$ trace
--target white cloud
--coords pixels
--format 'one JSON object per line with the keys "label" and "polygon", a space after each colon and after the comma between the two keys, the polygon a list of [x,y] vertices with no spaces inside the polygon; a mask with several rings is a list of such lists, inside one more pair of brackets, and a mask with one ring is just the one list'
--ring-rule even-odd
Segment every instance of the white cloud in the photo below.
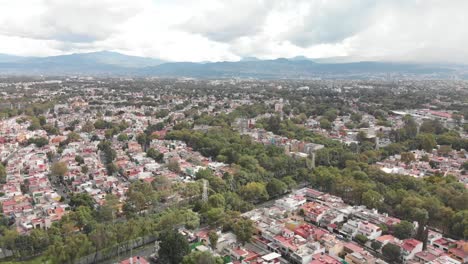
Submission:
{"label": "white cloud", "polygon": [[202,0],[198,1],[180,0],[0,0],[0,53],[43,56],[75,52],[84,52],[100,50],[113,50],[135,55],[156,57],[174,61],[236,60],[242,57],[253,56],[264,58],[291,57],[301,55],[312,57],[350,56],[355,58],[391,60],[424,61],[466,62],[468,58],[468,19],[464,12],[468,9],[468,1],[462,0],[443,1],[439,0],[345,0]]}

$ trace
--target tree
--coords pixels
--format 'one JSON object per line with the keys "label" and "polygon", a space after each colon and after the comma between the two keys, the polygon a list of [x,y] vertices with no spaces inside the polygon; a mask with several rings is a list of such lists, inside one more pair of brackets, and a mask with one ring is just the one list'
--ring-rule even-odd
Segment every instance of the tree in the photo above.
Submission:
{"label": "tree", "polygon": [[441,145],[437,151],[439,155],[444,155],[444,156],[451,152],[452,151],[452,147],[449,145]]}
{"label": "tree", "polygon": [[83,206],[90,208],[94,208],[94,200],[89,194],[85,193],[75,193],[70,196],[70,201],[69,203],[71,207],[76,208]]}
{"label": "tree", "polygon": [[98,119],[94,124],[94,128],[99,129],[105,129],[107,126],[107,122],[102,119]]}
{"label": "tree", "polygon": [[70,132],[67,136],[67,142],[75,142],[80,141],[81,138],[78,133],[74,132]]}
{"label": "tree", "polygon": [[118,172],[118,168],[116,164],[112,162],[110,162],[106,164],[106,168],[108,175],[113,175],[113,174]]}
{"label": "tree", "polygon": [[62,177],[66,174],[68,170],[67,165],[65,162],[56,162],[52,164],[51,170],[51,174],[54,176]]}
{"label": "tree", "polygon": [[96,226],[88,236],[90,240],[93,244],[95,248],[95,253],[96,253],[100,250],[107,248],[116,244],[117,243],[115,231],[114,233],[112,229],[111,230],[111,226],[103,224],[97,224]]}
{"label": "tree", "polygon": [[[468,171],[468,161],[465,161],[462,165],[462,167],[461,168],[466,171]],[[1,164],[0,166],[0,178],[1,176]]]}
{"label": "tree", "polygon": [[86,165],[85,165],[81,167],[81,171],[83,174],[87,174],[89,171],[89,167]]}
{"label": "tree", "polygon": [[181,171],[179,163],[176,159],[172,159],[168,161],[167,167],[170,171],[177,172],[177,173]]}
{"label": "tree", "polygon": [[195,229],[199,227],[200,221],[198,214],[194,212],[190,209],[172,209],[170,210],[166,210],[161,217],[157,225],[156,229],[159,231],[164,231],[169,230],[175,226],[184,226],[189,229]]}
{"label": "tree", "polygon": [[175,230],[171,230],[165,232],[161,234],[160,241],[160,247],[158,252],[159,258],[160,263],[169,264],[177,264],[181,263],[183,259],[190,251],[189,245],[185,237]]}
{"label": "tree", "polygon": [[47,121],[45,116],[42,115],[38,117],[40,125],[42,126],[46,125]]}
{"label": "tree", "polygon": [[323,119],[320,119],[320,126],[322,129],[326,129],[328,130],[332,128],[332,124],[331,123],[328,119],[324,118],[321,118]]}
{"label": "tree", "polygon": [[233,231],[236,236],[237,240],[244,245],[245,243],[250,242],[252,236],[255,230],[254,225],[252,220],[248,219],[240,218],[234,223],[233,227]]}
{"label": "tree", "polygon": [[94,221],[91,208],[87,206],[79,206],[70,216],[71,219],[74,220],[76,227],[77,227],[81,230],[88,224],[93,221]]}
{"label": "tree", "polygon": [[213,256],[210,252],[204,251],[205,252],[198,251],[194,251],[187,255],[182,259],[182,264],[222,264],[224,263],[222,258]]}
{"label": "tree", "polygon": [[112,139],[116,133],[116,130],[112,129],[108,129],[104,132],[106,133],[104,134],[106,139]]}
{"label": "tree", "polygon": [[146,134],[142,133],[137,135],[137,141],[145,150],[146,148],[146,147],[148,143],[148,138]]}
{"label": "tree", "polygon": [[362,118],[362,115],[358,113],[352,113],[350,117],[351,120],[356,123],[360,123]]}
{"label": "tree", "polygon": [[214,227],[219,226],[221,225],[225,215],[224,214],[224,209],[222,208],[212,208],[208,210],[204,215],[206,218],[207,224]]}
{"label": "tree", "polygon": [[158,162],[162,162],[164,157],[164,154],[161,153],[153,148],[148,148],[146,152],[147,156],[153,159]]}
{"label": "tree", "polygon": [[41,252],[45,250],[46,250],[50,243],[50,240],[48,235],[46,231],[42,229],[38,229],[36,228],[31,231],[30,236],[32,241],[32,245],[34,250],[33,254],[37,252]]}
{"label": "tree", "polygon": [[217,246],[218,238],[219,240],[219,235],[214,231],[210,231],[208,234],[209,241],[211,246],[211,248],[215,250]]}
{"label": "tree", "polygon": [[415,157],[413,153],[411,152],[404,152],[402,153],[401,154],[401,158],[400,158],[402,162],[406,163],[404,164],[409,164],[413,161],[415,161]]}
{"label": "tree", "polygon": [[14,242],[15,243],[16,253],[20,258],[23,258],[29,256],[33,253],[33,246],[31,237],[27,235],[21,235],[17,237]]}
{"label": "tree", "polygon": [[281,179],[281,181],[285,183],[287,187],[288,190],[291,190],[295,188],[296,186],[297,188],[297,182],[294,180],[292,176],[287,176]]}
{"label": "tree", "polygon": [[208,202],[211,207],[216,208],[224,208],[225,206],[225,200],[223,195],[218,193],[210,196]]}
{"label": "tree", "polygon": [[407,221],[404,220],[399,223],[393,226],[393,229],[395,237],[402,239],[410,238],[412,236],[414,229],[414,228],[413,224]]}
{"label": "tree", "polygon": [[78,155],[75,156],[75,161],[80,165],[84,163],[84,158],[82,156]]}
{"label": "tree", "polygon": [[10,250],[13,251],[14,254],[16,254],[17,247],[15,242],[20,235],[19,234],[15,229],[5,229],[3,232],[2,237],[0,237],[0,245],[5,248]]}
{"label": "tree", "polygon": [[288,187],[284,182],[275,178],[274,178],[269,182],[267,183],[266,188],[270,197],[275,197],[279,195],[283,194],[287,191]]}
{"label": "tree", "polygon": [[65,263],[74,263],[76,259],[80,257],[90,253],[92,250],[92,244],[86,235],[82,234],[75,234],[66,237],[65,240],[57,239],[48,249],[46,254],[48,258],[54,263],[60,264]]}
{"label": "tree", "polygon": [[400,247],[396,245],[391,243],[388,243],[384,245],[382,249],[382,253],[384,256],[385,257],[393,262],[399,262],[400,258],[401,250],[400,252]]}
{"label": "tree", "polygon": [[375,240],[371,242],[371,248],[375,250],[376,251],[380,249],[381,249],[382,245],[382,243]]}
{"label": "tree", "polygon": [[373,208],[379,209],[382,206],[383,202],[384,199],[382,195],[377,192],[373,190],[368,190],[362,194],[362,201],[365,206],[372,209]]}
{"label": "tree", "polygon": [[405,139],[411,139],[417,136],[417,124],[412,116],[408,115],[407,115],[403,117],[403,120],[405,124],[403,128]]}
{"label": "tree", "polygon": [[0,183],[5,183],[6,181],[6,170],[3,164],[0,161]]}
{"label": "tree", "polygon": [[336,113],[338,112],[337,109],[332,108],[328,110],[324,113],[324,117],[331,122],[332,122],[336,119],[338,114]]}
{"label": "tree", "polygon": [[426,152],[430,152],[435,148],[437,144],[434,135],[430,134],[421,134],[417,136],[416,140],[418,141],[420,148],[426,151]]}
{"label": "tree", "polygon": [[132,183],[127,192],[127,199],[123,209],[127,216],[130,216],[136,213],[139,214],[144,210],[151,209],[153,205],[157,202],[157,198],[156,193],[153,188],[151,184],[144,182],[137,181]]}
{"label": "tree", "polygon": [[260,182],[251,182],[241,187],[240,192],[243,198],[249,201],[254,202],[263,201],[268,199],[269,197],[265,184]]}
{"label": "tree", "polygon": [[365,236],[361,234],[357,234],[354,238],[357,242],[361,244],[365,244],[368,240],[369,239]]}
{"label": "tree", "polygon": [[34,144],[39,148],[40,148],[48,144],[49,142],[50,141],[46,138],[40,137],[36,137],[38,138],[31,138],[28,140],[28,144]]}
{"label": "tree", "polygon": [[367,133],[363,131],[359,131],[356,137],[356,138],[359,143],[363,143],[367,138]]}
{"label": "tree", "polygon": [[117,140],[122,142],[124,141],[128,141],[128,139],[129,139],[127,134],[126,133],[122,133],[118,135]]}
{"label": "tree", "polygon": [[158,118],[163,118],[167,116],[168,116],[169,112],[167,109],[162,109],[158,111],[155,116]]}
{"label": "tree", "polygon": [[119,206],[120,202],[118,197],[116,195],[112,194],[107,194],[105,198],[105,202],[104,205],[100,206],[97,213],[96,220],[103,222],[110,221],[114,220],[116,215],[119,211]]}
{"label": "tree", "polygon": [[459,237],[464,239],[468,238],[468,210],[464,210],[457,213],[453,216],[451,220],[452,224],[451,228],[452,234],[456,234]]}
{"label": "tree", "polygon": [[452,118],[458,126],[461,126],[463,118],[463,116],[459,114],[452,114]]}
{"label": "tree", "polygon": [[159,176],[155,176],[153,182],[152,180],[152,185],[155,190],[160,191],[169,189],[172,183],[171,182],[166,176],[162,175],[157,175]]}
{"label": "tree", "polygon": [[82,126],[82,127],[81,131],[84,132],[89,133],[93,131],[94,131],[95,128],[92,122],[88,121]]}
{"label": "tree", "polygon": [[32,131],[40,129],[41,127],[39,119],[36,117],[31,117],[30,121],[30,125],[27,129]]}

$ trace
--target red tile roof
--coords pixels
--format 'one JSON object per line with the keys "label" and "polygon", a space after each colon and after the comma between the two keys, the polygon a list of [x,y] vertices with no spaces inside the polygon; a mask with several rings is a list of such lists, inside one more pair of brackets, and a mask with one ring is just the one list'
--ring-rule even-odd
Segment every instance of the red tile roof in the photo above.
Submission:
{"label": "red tile roof", "polygon": [[413,251],[419,244],[422,244],[422,242],[418,240],[414,239],[405,239],[403,242],[403,244],[401,246],[403,249],[409,252]]}

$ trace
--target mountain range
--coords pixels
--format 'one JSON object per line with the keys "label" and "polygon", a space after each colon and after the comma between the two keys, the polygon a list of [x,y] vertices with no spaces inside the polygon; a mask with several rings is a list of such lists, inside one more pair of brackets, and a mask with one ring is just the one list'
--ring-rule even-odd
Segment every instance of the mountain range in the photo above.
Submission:
{"label": "mountain range", "polygon": [[236,62],[205,62],[201,63],[187,62],[168,62],[158,59],[125,55],[120,53],[108,51],[82,53],[45,57],[24,57],[0,54],[0,74],[5,75],[10,74],[33,75],[95,75],[118,76],[148,76],[171,77],[220,78],[273,78],[277,79],[284,78],[367,78],[371,76],[386,74],[391,74],[417,76],[430,76],[443,78],[451,76],[460,70],[460,65],[444,65],[384,62],[350,62],[343,58],[335,58],[312,60],[302,56],[287,59],[283,58],[271,60],[263,60],[252,57],[248,57]]}

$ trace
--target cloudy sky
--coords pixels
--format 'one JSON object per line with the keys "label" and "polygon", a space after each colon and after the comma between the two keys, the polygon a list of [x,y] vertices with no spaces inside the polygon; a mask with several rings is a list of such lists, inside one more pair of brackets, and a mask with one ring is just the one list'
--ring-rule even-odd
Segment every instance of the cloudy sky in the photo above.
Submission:
{"label": "cloudy sky", "polygon": [[264,59],[299,56],[314,58],[345,56],[357,59],[407,61],[444,62],[468,62],[468,0],[196,0],[0,0],[0,53],[34,56],[44,56],[103,50],[111,50],[133,55],[153,57],[171,61],[208,61],[237,60],[243,57],[258,57]]}

